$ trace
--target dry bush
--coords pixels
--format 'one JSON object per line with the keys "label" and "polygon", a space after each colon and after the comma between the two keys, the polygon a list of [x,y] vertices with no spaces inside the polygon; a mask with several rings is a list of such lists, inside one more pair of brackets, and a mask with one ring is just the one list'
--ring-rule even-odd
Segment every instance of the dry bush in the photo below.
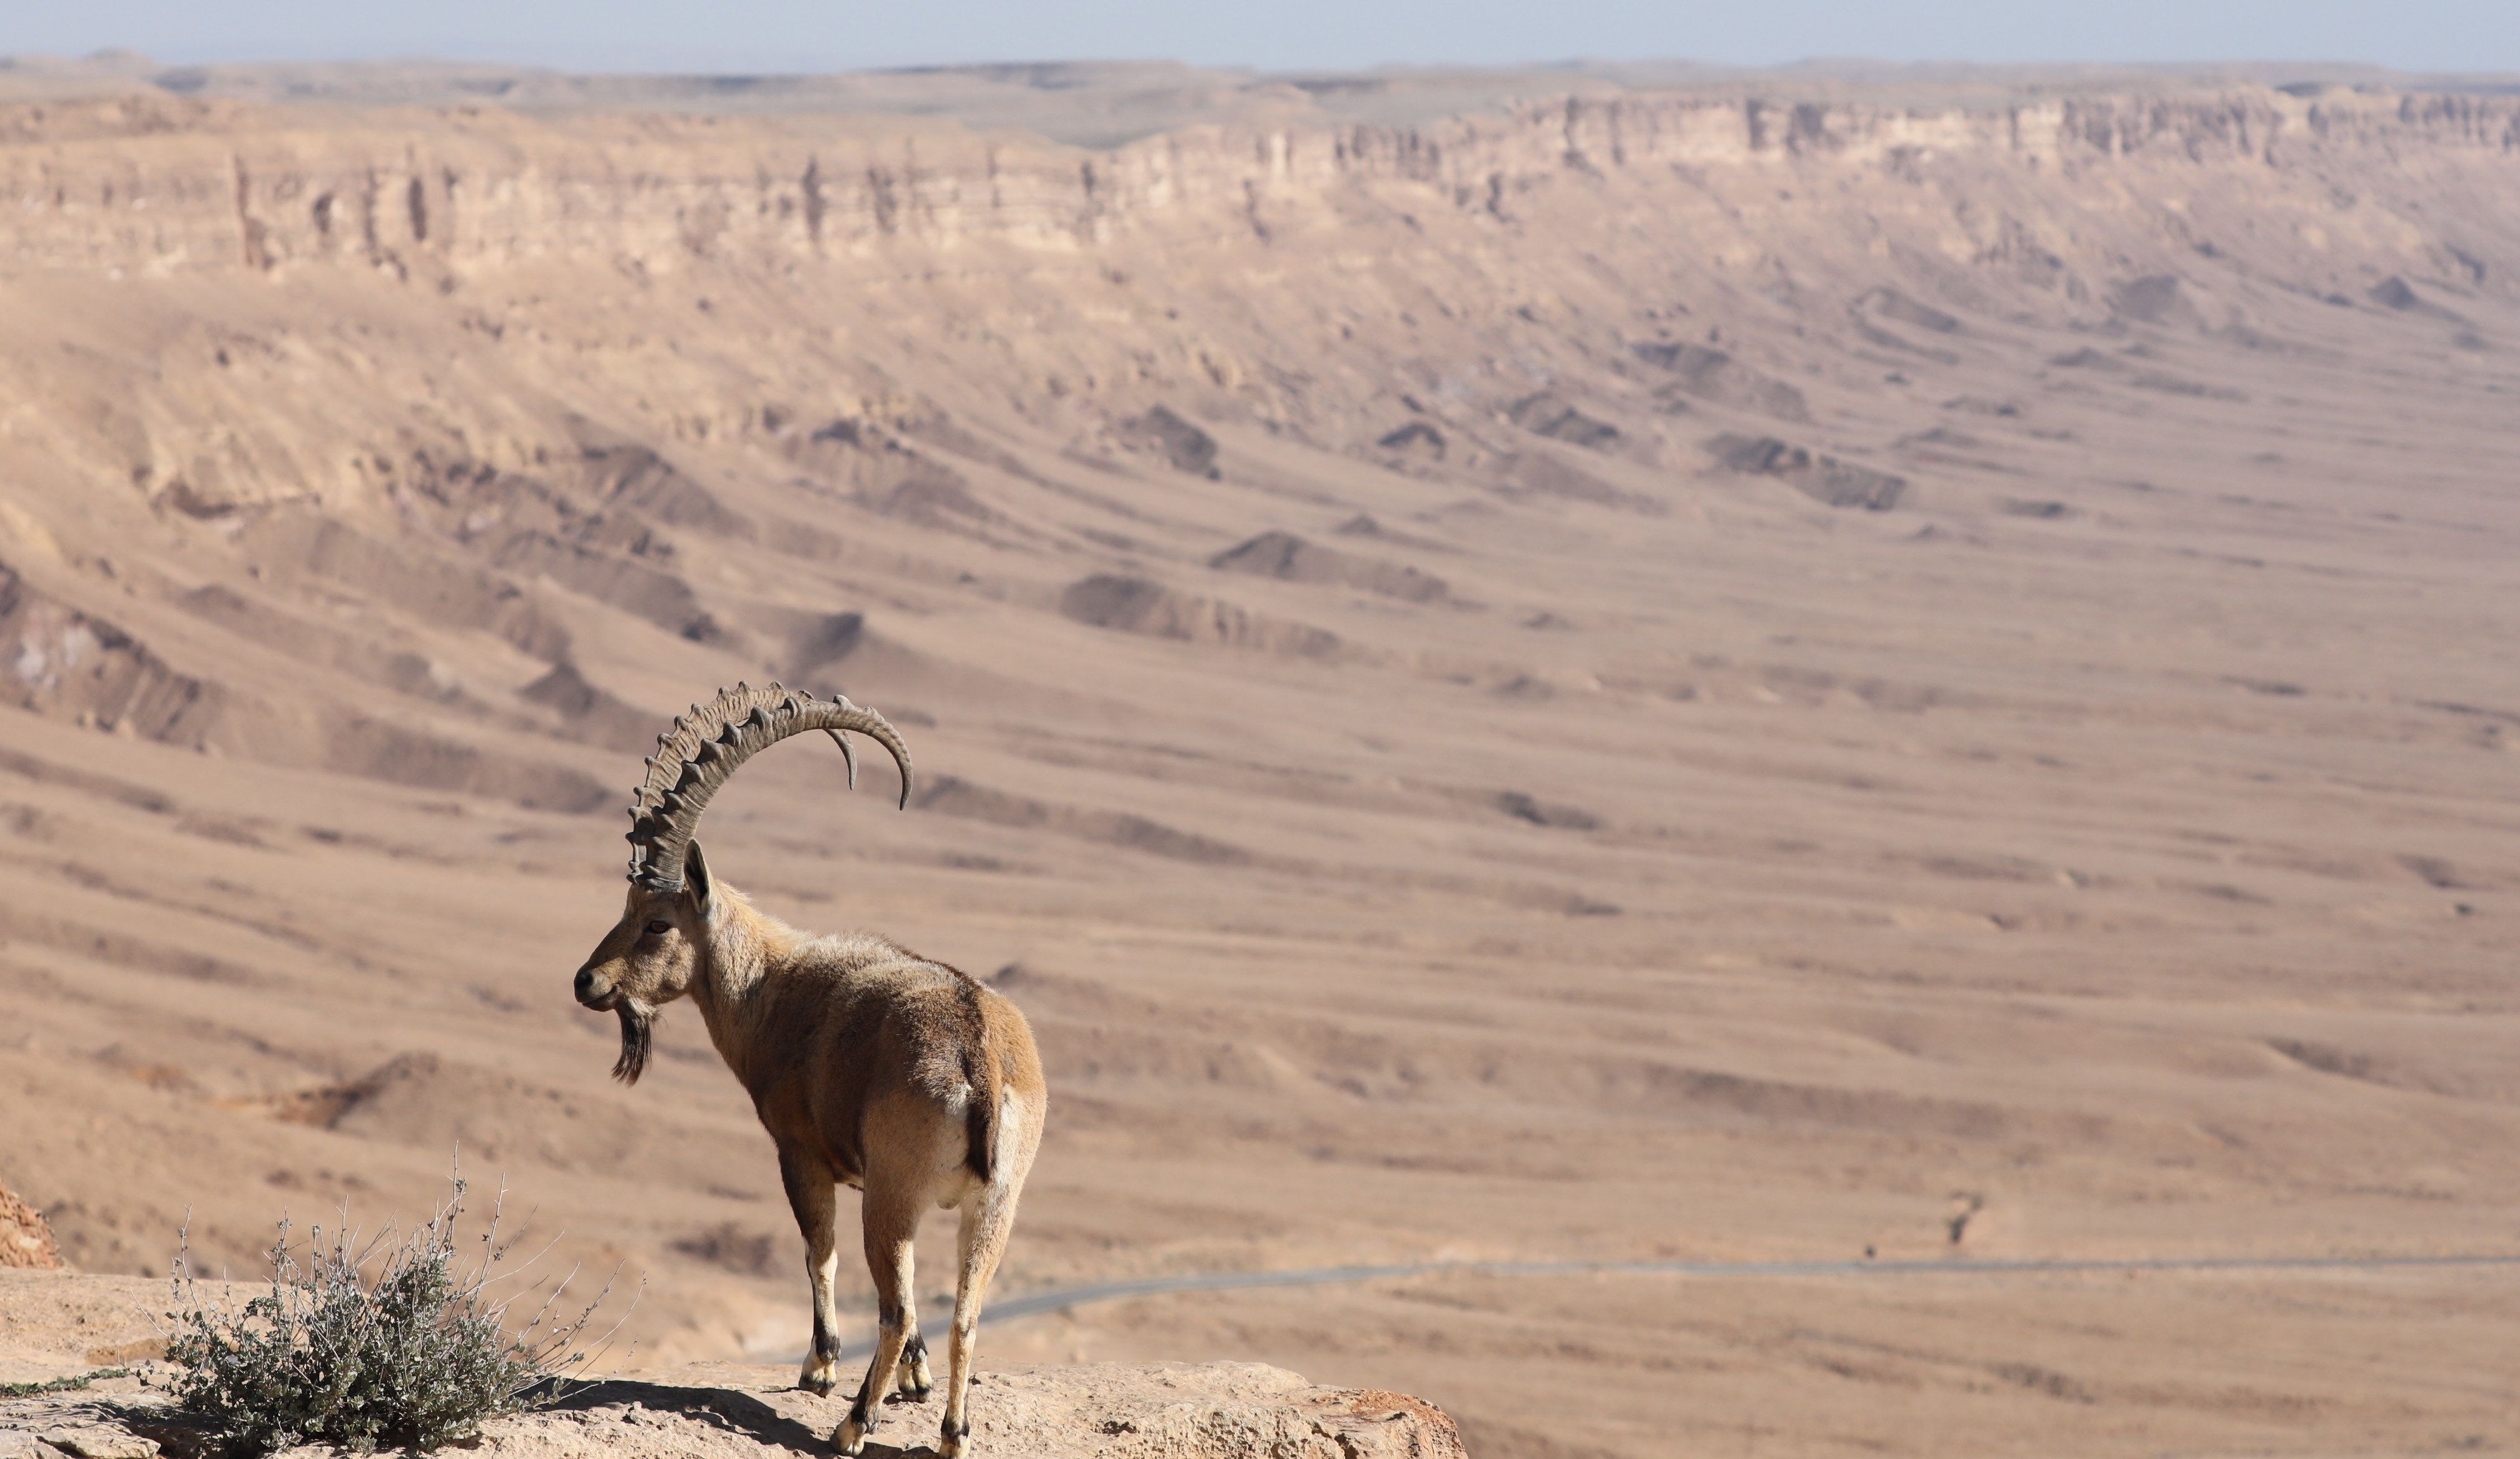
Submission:
{"label": "dry bush", "polygon": [[178,1405],[203,1421],[213,1442],[232,1454],[262,1454],[299,1442],[327,1442],[364,1453],[385,1444],[427,1448],[470,1436],[487,1419],[548,1404],[590,1357],[583,1339],[611,1283],[572,1317],[559,1309],[569,1278],[553,1285],[527,1322],[512,1329],[508,1319],[517,1296],[494,1298],[492,1287],[520,1278],[532,1260],[501,1270],[515,1245],[499,1241],[499,1212],[495,1207],[475,1262],[460,1260],[457,1232],[467,1186],[459,1177],[449,1198],[418,1228],[364,1237],[344,1221],[330,1232],[311,1226],[302,1249],[292,1243],[292,1223],[284,1217],[271,1252],[271,1291],[242,1303],[198,1283],[186,1246],[174,1262],[165,1383]]}

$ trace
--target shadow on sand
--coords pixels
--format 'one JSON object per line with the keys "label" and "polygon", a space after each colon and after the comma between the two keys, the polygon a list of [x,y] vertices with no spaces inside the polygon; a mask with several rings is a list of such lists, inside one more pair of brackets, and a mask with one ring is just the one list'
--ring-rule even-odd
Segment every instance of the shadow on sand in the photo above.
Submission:
{"label": "shadow on sand", "polygon": [[[570,1385],[563,1395],[544,1407],[541,1412],[592,1411],[619,1406],[631,1406],[711,1422],[760,1443],[817,1455],[832,1454],[831,1436],[845,1408],[844,1400],[813,1398],[792,1389],[774,1395],[718,1386],[682,1386],[638,1380],[616,1379]],[[878,1417],[883,1426],[867,1439],[862,1459],[904,1459],[914,1455],[932,1454],[932,1445],[923,1441],[901,1443],[886,1440],[909,1438],[899,1410]],[[773,1397],[829,1404],[832,1417],[810,1422],[774,1404]]]}
{"label": "shadow on sand", "polygon": [[[760,1444],[817,1456],[833,1454],[830,1438],[846,1407],[843,1401],[820,1398],[792,1390],[764,1393],[717,1385],[676,1385],[626,1378],[568,1384],[561,1394],[530,1411],[547,1414],[634,1408],[704,1424]],[[170,1459],[208,1459],[219,1451],[204,1423],[147,1397],[82,1394],[75,1400],[51,1405],[41,1419],[51,1426],[74,1429],[118,1428],[157,1442]],[[896,1408],[865,1445],[864,1459],[904,1459],[932,1454],[932,1444],[917,1437],[918,1426]],[[828,1415],[790,1411],[802,1403],[830,1409]],[[459,1439],[447,1446],[455,1451],[474,1447],[476,1441]],[[30,1421],[35,1415],[21,1411],[12,1418]]]}

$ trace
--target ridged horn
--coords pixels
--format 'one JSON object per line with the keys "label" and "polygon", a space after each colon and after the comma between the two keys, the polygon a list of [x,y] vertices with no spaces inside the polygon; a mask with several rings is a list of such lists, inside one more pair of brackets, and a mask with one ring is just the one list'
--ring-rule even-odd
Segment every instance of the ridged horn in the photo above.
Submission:
{"label": "ridged horn", "polygon": [[841,748],[852,789],[857,782],[857,762],[845,733],[863,733],[887,749],[902,774],[901,804],[906,808],[914,776],[908,751],[896,731],[878,712],[852,705],[844,696],[828,701],[787,691],[776,682],[761,690],[740,683],[703,706],[695,706],[665,733],[630,806],[632,854],[628,874],[631,881],[657,891],[682,889],[684,855],[709,799],[751,755],[792,735],[821,729]]}

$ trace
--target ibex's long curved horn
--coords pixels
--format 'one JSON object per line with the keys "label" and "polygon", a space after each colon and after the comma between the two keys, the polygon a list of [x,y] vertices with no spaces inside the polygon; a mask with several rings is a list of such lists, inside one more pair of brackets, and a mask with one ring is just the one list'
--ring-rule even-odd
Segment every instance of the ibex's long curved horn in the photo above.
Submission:
{"label": "ibex's long curved horn", "polygon": [[843,734],[861,732],[885,747],[902,776],[901,804],[906,807],[914,780],[909,754],[899,735],[878,712],[854,706],[842,696],[827,701],[788,692],[776,682],[759,691],[742,683],[679,718],[664,736],[632,803],[630,880],[655,890],[678,890],[682,887],[684,855],[709,798],[752,755],[788,736],[814,730],[827,731],[842,750],[852,789],[856,782],[856,758]]}

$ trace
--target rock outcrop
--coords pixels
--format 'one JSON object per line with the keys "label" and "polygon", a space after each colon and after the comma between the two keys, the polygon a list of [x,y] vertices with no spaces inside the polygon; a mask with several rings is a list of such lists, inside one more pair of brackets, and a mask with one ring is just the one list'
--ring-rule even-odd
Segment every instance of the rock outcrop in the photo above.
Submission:
{"label": "rock outcrop", "polygon": [[1772,437],[1727,433],[1710,439],[1706,448],[1725,468],[1744,474],[1776,477],[1815,500],[1830,507],[1887,511],[1896,505],[1907,486],[1904,478],[1859,466]]}
{"label": "rock outcrop", "polygon": [[0,1185],[0,1267],[63,1270],[67,1266],[44,1215],[6,1187]]}
{"label": "rock outcrop", "polygon": [[1284,530],[1272,530],[1251,538],[1209,559],[1213,569],[1285,580],[1352,587],[1411,602],[1433,602],[1448,596],[1445,580],[1402,564],[1361,557],[1321,546]]}
{"label": "rock outcrop", "polygon": [[1222,600],[1182,593],[1142,577],[1103,573],[1071,584],[1058,599],[1062,615],[1084,624],[1194,643],[1238,648],[1325,660],[1339,653],[1340,641],[1328,631],[1256,614]]}
{"label": "rock outcrop", "polygon": [[[1420,1399],[1382,1391],[1321,1387],[1283,1369],[1248,1363],[1012,1366],[974,1373],[969,1400],[975,1453],[997,1459],[1085,1459],[1085,1455],[1212,1459],[1264,1454],[1276,1459],[1464,1459],[1454,1420]],[[610,1376],[581,1385],[549,1409],[492,1422],[471,1451],[527,1459],[624,1454],[716,1459],[829,1452],[828,1440],[847,1410],[847,1397],[819,1397],[793,1389],[793,1368],[703,1364]],[[0,1381],[43,1383],[150,1359],[163,1351],[146,1314],[162,1308],[165,1286],[146,1279],[46,1272],[0,1272]],[[121,1458],[197,1451],[200,1435],[136,1376],[120,1376],[0,1402],[0,1459]],[[922,1404],[886,1404],[868,1453],[908,1453],[932,1443],[942,1411],[941,1391]],[[288,1452],[310,1459],[333,1451],[312,1447]]]}

